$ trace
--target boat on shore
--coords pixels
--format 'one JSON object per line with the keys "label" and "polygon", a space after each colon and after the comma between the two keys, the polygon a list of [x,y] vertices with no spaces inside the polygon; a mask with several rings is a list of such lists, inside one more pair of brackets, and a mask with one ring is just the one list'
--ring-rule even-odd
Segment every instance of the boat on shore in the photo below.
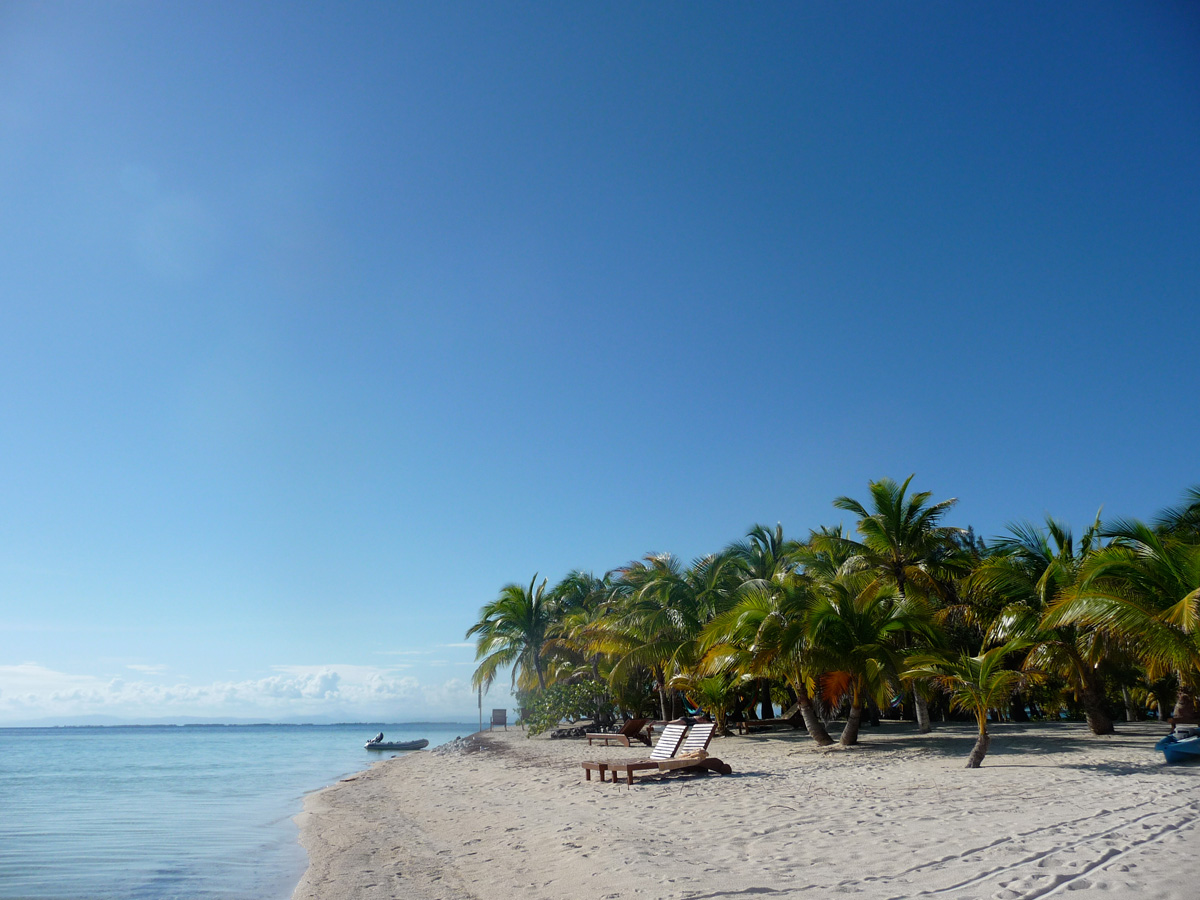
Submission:
{"label": "boat on shore", "polygon": [[429,741],[425,739],[418,739],[418,740],[399,742],[377,741],[369,741],[364,745],[366,750],[397,751],[411,751],[423,749],[428,746]]}
{"label": "boat on shore", "polygon": [[1192,727],[1187,729],[1178,728],[1158,741],[1155,745],[1155,749],[1160,750],[1169,764],[1200,761],[1200,729]]}

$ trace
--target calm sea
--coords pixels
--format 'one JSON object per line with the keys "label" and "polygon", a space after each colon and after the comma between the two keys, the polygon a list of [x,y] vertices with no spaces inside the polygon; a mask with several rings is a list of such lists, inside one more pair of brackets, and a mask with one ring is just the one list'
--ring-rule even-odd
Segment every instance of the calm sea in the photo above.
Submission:
{"label": "calm sea", "polygon": [[391,740],[429,739],[431,748],[477,729],[477,724],[430,724],[94,727],[0,729],[0,898],[28,900],[132,900],[194,900],[288,900],[308,863],[292,817],[300,812],[304,795],[396,753],[365,751],[362,744],[380,730]]}

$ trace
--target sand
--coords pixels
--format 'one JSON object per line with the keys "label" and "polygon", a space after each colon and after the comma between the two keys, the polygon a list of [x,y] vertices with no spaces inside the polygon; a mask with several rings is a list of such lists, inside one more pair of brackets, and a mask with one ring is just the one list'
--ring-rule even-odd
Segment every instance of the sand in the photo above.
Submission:
{"label": "sand", "polygon": [[1200,766],[1166,766],[1152,745],[1166,730],[1160,723],[1121,724],[1115,736],[1094,737],[1080,724],[996,726],[990,752],[979,771],[962,768],[974,738],[971,725],[942,724],[932,735],[918,735],[910,724],[864,728],[858,748],[818,751],[804,732],[716,738],[709,751],[734,767],[733,776],[650,776],[630,786],[584,781],[583,759],[640,757],[646,748],[589,748],[585,740],[527,739],[519,728],[483,733],[479,752],[442,754],[427,751],[389,760],[308,797],[298,821],[311,864],[293,900],[584,898],[860,897],[1018,900],[1037,897],[1195,899],[1200,893]]}

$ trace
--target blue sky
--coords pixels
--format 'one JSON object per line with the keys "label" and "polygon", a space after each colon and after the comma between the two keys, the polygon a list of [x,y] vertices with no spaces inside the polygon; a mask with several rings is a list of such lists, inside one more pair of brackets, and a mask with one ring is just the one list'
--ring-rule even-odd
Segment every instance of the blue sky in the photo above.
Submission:
{"label": "blue sky", "polygon": [[694,558],[740,538],[752,524],[781,522],[791,535],[844,520],[830,501],[885,475],[960,501],[951,521],[992,536],[1010,521],[1053,514],[1082,527],[1097,513],[1149,517],[1200,480],[1196,337],[1200,330],[1200,12],[1194,4],[404,4],[74,3],[7,3],[0,17],[0,723],[115,718],[395,719],[474,718],[466,628],[505,583],[615,567],[654,550]]}

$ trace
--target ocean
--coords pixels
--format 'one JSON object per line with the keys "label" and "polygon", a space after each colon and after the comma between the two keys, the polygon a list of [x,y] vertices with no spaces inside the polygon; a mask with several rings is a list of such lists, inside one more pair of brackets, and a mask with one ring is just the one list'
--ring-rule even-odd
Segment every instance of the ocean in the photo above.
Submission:
{"label": "ocean", "polygon": [[431,748],[477,730],[477,724],[374,724],[345,725],[147,726],[48,728],[0,728],[0,898],[29,900],[288,900],[308,862],[291,818],[300,812],[304,795],[396,753],[364,750],[363,743],[382,730],[389,740],[429,739]]}

